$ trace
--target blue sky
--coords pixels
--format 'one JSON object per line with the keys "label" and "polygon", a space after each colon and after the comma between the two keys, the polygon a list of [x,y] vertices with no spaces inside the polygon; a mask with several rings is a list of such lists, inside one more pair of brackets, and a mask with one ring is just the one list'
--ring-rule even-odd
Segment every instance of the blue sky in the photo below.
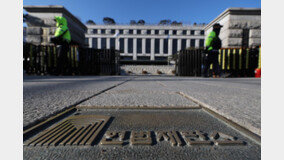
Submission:
{"label": "blue sky", "polygon": [[261,0],[46,0],[42,1],[36,0],[24,0],[22,5],[62,5],[74,15],[78,17],[84,23],[90,19],[98,24],[102,24],[103,17],[111,17],[118,23],[126,24],[131,20],[136,20],[143,19],[147,23],[152,24],[157,24],[160,20],[165,19],[180,21],[187,24],[198,23],[208,23],[215,18],[227,8],[232,7],[252,7],[261,8]]}

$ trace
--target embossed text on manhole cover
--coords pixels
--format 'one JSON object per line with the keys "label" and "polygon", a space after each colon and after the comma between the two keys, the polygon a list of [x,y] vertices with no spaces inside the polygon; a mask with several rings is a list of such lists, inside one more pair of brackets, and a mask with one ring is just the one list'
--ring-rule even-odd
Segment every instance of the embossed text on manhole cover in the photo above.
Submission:
{"label": "embossed text on manhole cover", "polygon": [[60,145],[91,145],[94,141],[100,132],[109,120],[110,118],[109,116],[95,115],[78,115],[76,116],[72,116],[68,118],[62,122],[44,131],[38,135],[32,138],[24,143],[25,145],[40,146],[48,146],[53,145],[51,146]]}

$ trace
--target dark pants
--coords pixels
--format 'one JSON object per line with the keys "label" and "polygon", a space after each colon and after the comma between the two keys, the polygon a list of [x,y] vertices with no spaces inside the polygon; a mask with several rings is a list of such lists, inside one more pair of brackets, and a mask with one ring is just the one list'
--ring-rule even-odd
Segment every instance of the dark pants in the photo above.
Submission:
{"label": "dark pants", "polygon": [[68,71],[68,60],[67,56],[69,49],[69,44],[66,42],[62,42],[61,44],[57,45],[58,54],[57,61],[58,59],[57,64],[57,74],[62,74],[64,75],[69,74]]}
{"label": "dark pants", "polygon": [[208,51],[208,53],[206,53],[205,58],[205,62],[203,71],[203,75],[204,77],[208,77],[209,75],[208,76],[208,71],[210,67],[210,66],[213,62],[213,71],[215,75],[219,75],[220,77],[220,67],[218,62],[218,58],[219,52],[217,51]]}

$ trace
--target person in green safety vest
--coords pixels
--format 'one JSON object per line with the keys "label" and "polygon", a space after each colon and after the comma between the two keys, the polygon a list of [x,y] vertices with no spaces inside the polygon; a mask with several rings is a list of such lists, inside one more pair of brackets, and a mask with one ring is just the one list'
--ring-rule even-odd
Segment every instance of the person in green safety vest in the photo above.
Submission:
{"label": "person in green safety vest", "polygon": [[71,36],[67,25],[67,21],[66,18],[59,16],[55,16],[56,26],[57,27],[55,31],[54,37],[51,38],[51,42],[57,45],[58,60],[57,61],[57,69],[56,73],[57,75],[68,74],[67,67],[67,62],[68,64],[67,58],[67,54],[69,50],[69,45],[71,41]]}
{"label": "person in green safety vest", "polygon": [[219,35],[220,31],[223,26],[218,23],[217,23],[213,25],[213,31],[210,32],[207,38],[205,43],[206,47],[205,56],[205,63],[203,71],[203,77],[208,77],[208,70],[211,64],[213,63],[213,71],[216,77],[219,77],[220,75],[220,67],[218,63],[219,48],[220,49],[222,45],[221,39],[220,41]]}

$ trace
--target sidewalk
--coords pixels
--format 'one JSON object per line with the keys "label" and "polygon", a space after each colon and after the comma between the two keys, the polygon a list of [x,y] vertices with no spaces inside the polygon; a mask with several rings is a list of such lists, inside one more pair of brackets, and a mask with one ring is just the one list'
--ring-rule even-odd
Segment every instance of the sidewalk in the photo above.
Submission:
{"label": "sidewalk", "polygon": [[122,107],[147,108],[169,108],[188,107],[190,108],[199,107],[199,105],[189,99],[191,98],[203,104],[210,109],[248,129],[256,134],[260,135],[261,125],[261,90],[260,79],[249,78],[229,79],[211,79],[183,77],[144,76],[133,77],[123,76],[117,76],[113,77],[107,76],[101,77],[95,76],[93,77],[45,77],[38,79],[31,78],[24,80],[24,126],[31,124],[40,119],[43,119],[71,105],[81,102],[77,106],[92,107],[107,107],[118,108]]}

